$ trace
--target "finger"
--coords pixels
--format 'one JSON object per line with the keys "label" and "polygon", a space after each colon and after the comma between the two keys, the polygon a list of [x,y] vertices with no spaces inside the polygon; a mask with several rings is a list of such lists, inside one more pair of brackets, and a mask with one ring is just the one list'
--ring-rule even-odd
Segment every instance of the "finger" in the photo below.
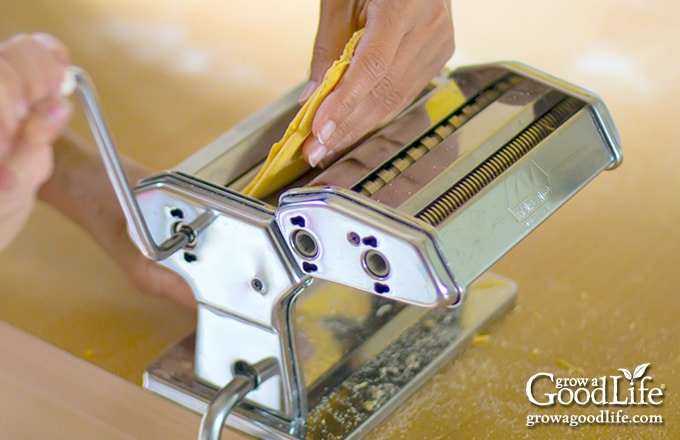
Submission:
{"label": "finger", "polygon": [[52,148],[48,145],[40,145],[22,149],[18,149],[0,165],[0,191],[5,193],[26,194],[35,194],[41,184],[45,182],[51,173],[53,168]]}
{"label": "finger", "polygon": [[[64,45],[57,39],[50,34],[42,33],[37,33],[32,36],[41,43],[49,52],[54,59],[49,61],[47,59],[43,60],[44,65],[49,62],[51,68],[46,70],[51,94],[59,97],[62,93],[62,85],[66,76],[66,69],[70,63],[68,51]],[[52,61],[57,61],[55,67]]]}
{"label": "finger", "polygon": [[52,144],[67,123],[71,110],[70,102],[60,98],[53,98],[38,104],[35,109],[26,119],[17,138],[15,150],[6,158],[5,163],[14,175],[14,182],[16,186],[33,191],[48,179],[53,169]]}
{"label": "finger", "polygon": [[312,159],[319,156],[324,149],[328,151],[336,149],[336,144],[339,140],[344,138],[349,127],[344,123],[347,117],[365,97],[384,77],[390,69],[401,40],[406,32],[407,27],[400,23],[398,15],[390,12],[391,8],[386,7],[383,15],[379,19],[372,19],[368,16],[364,34],[348,67],[341,81],[322,103],[317,112],[312,125],[312,132],[317,141],[316,148],[307,147],[303,152],[310,163],[316,163]]}
{"label": "finger", "polygon": [[32,36],[41,42],[50,52],[55,58],[57,62],[63,65],[69,65],[69,53],[67,49],[64,44],[55,37],[49,34],[45,33],[37,33]]}
{"label": "finger", "polygon": [[352,21],[348,14],[348,9],[345,0],[338,1],[322,1],[321,6],[319,24],[313,50],[309,80],[299,98],[300,102],[306,101],[321,83],[325,73],[336,59],[340,56],[346,43],[354,31],[351,26]]}
{"label": "finger", "polygon": [[6,161],[0,160],[0,206],[2,206],[1,202],[3,198],[3,194],[13,191],[17,186],[17,180],[16,176],[14,172],[10,166]]}
{"label": "finger", "polygon": [[33,109],[31,113],[25,121],[17,139],[17,144],[19,148],[53,143],[63,130],[70,116],[72,110],[72,106],[69,100],[61,97],[53,97],[45,100],[36,105]]}
{"label": "finger", "polygon": [[[422,88],[414,87],[418,83],[417,78],[421,73],[419,69],[408,69],[409,75],[403,75],[400,81],[393,80],[390,75],[386,76],[354,109],[344,120],[336,131],[344,133],[343,137],[331,145],[323,144],[314,136],[308,137],[303,146],[303,155],[311,166],[319,166],[324,169],[339,158],[345,150],[371,131],[382,126],[398,114],[404,106],[415,98]],[[400,88],[394,88],[396,82]]]}
{"label": "finger", "polygon": [[[32,40],[38,43],[41,54],[46,50],[50,56],[42,56],[37,59],[39,67],[42,71],[48,87],[48,91],[50,95],[57,96],[61,94],[61,87],[66,74],[66,68],[69,63],[69,59],[68,52],[63,44],[53,36],[45,33],[38,33],[31,35]],[[45,97],[43,96],[38,96],[34,104]]]}
{"label": "finger", "polygon": [[46,68],[41,67],[41,59],[46,58],[50,59],[51,57],[46,48],[39,44],[37,40],[30,35],[22,34],[12,38],[4,45],[0,51],[0,55],[17,73],[21,81],[19,91],[28,108],[47,96],[49,91],[48,76],[45,72]]}
{"label": "finger", "polygon": [[21,81],[15,69],[5,60],[0,57],[0,160],[10,153],[13,142],[20,120],[24,118],[28,112],[28,108],[26,103],[22,98],[21,87],[22,89]]}
{"label": "finger", "polygon": [[394,63],[394,68],[355,108],[343,123],[346,124],[345,137],[337,141],[335,149],[329,151],[329,153],[346,149],[363,137],[369,132],[387,123],[395,117],[413,101],[439,71],[448,58],[449,54],[447,47],[440,47],[436,45],[437,41],[432,41],[428,47],[437,49],[427,52],[422,52],[420,43],[407,42],[403,45],[405,49],[401,51]]}
{"label": "finger", "polygon": [[14,68],[21,79],[23,96],[29,107],[36,104],[48,96],[57,96],[64,76],[68,58],[66,50],[60,42],[47,34],[36,34],[34,35],[21,35],[14,37],[0,47],[0,56]]}
{"label": "finger", "polygon": [[[32,208],[35,202],[35,197],[29,194],[5,194],[0,191],[0,230],[2,230],[2,234],[0,234],[0,252],[7,246],[20,231],[28,219]],[[2,166],[2,162],[0,162],[0,167]]]}
{"label": "finger", "polygon": [[[391,120],[407,105],[413,101],[439,69],[440,63],[431,63],[432,68],[425,68],[409,69],[410,74],[403,77],[401,81],[401,85],[408,85],[402,90],[396,90],[388,96],[381,95],[396,82],[387,77],[366,97],[365,102],[361,102],[347,118],[346,123],[349,128],[345,137],[339,141],[333,149],[329,149],[312,136],[308,138],[303,146],[303,154],[308,153],[308,162],[313,166],[317,165],[322,168],[326,168],[341,156],[345,150],[372,131],[384,125]],[[429,71],[433,74],[422,75],[422,71]],[[395,104],[398,100],[402,104]]]}
{"label": "finger", "polygon": [[[335,128],[332,138],[324,143],[319,139],[309,138],[303,148],[303,153],[310,164],[315,165],[320,162],[325,165],[337,157],[337,152],[347,148],[371,131],[389,121],[408,105],[436,74],[451,56],[454,51],[452,22],[447,8],[443,8],[444,13],[440,13],[426,20],[408,34],[401,43],[389,70],[375,86],[346,113]],[[317,112],[317,118],[321,118],[334,103],[330,95]],[[345,76],[343,83],[349,79]]]}
{"label": "finger", "polygon": [[[148,259],[139,253],[137,248],[130,244],[130,249],[131,255],[136,255],[135,259],[138,264],[128,272],[131,281],[134,287],[138,290],[155,296],[168,298],[188,308],[197,309],[197,301],[194,292],[184,278],[175,272],[160,265]],[[119,239],[129,241],[128,236]]]}
{"label": "finger", "polygon": [[[396,60],[390,71],[380,80],[346,112],[339,118],[335,116],[329,116],[340,122],[331,121],[333,134],[324,133],[328,128],[329,122],[322,123],[320,134],[308,138],[303,146],[303,155],[312,166],[319,164],[326,166],[336,158],[342,150],[354,143],[371,129],[376,128],[379,123],[390,117],[401,104],[415,95],[412,89],[414,79],[418,74],[419,68],[413,68],[409,60],[410,56],[401,53],[402,56]],[[318,110],[313,124],[317,123],[317,118],[323,118],[332,110],[336,109],[335,104],[337,98],[334,91],[324,101]],[[396,73],[403,75],[396,82],[394,77]]]}

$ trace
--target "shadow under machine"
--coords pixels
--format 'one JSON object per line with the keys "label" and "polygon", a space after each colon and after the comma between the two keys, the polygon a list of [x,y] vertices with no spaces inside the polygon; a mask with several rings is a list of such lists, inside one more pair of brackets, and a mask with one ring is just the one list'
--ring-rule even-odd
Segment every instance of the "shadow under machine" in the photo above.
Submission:
{"label": "shadow under machine", "polygon": [[145,254],[182,275],[194,289],[199,304],[197,330],[148,368],[143,382],[148,389],[204,415],[200,438],[218,438],[223,423],[255,437],[270,439],[309,439],[362,438],[512,305],[517,290],[511,281],[485,271],[602,170],[613,168],[621,162],[620,140],[609,114],[601,99],[587,91],[516,62],[463,67],[441,75],[403,113],[323,171],[312,170],[263,202],[238,192],[250,180],[299,108],[297,89],[234,128],[171,171],[143,179],[133,191],[129,186],[84,73],[74,67],[77,89],[126,216],[131,237]]}

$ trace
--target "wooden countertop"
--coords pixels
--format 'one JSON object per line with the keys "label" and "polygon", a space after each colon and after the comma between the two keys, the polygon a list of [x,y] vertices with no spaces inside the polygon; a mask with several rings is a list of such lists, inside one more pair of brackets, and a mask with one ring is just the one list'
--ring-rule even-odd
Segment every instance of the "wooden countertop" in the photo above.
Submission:
{"label": "wooden countertop", "polygon": [[[568,3],[482,0],[474,2],[454,2],[457,48],[452,65],[507,59],[519,60],[598,92],[610,108],[623,140],[625,162],[620,169],[600,176],[494,267],[494,271],[514,279],[519,286],[518,306],[493,328],[489,342],[472,347],[369,436],[374,439],[523,438],[680,438],[680,341],[680,269],[680,201],[680,147],[680,125],[673,120],[680,112],[680,60],[675,56],[680,38],[680,20],[674,1],[575,1]],[[71,49],[73,59],[91,73],[122,151],[156,169],[171,167],[305,78],[316,27],[318,1],[181,0],[70,0],[61,2],[0,0],[0,39],[20,31],[46,30],[62,38]],[[146,365],[195,326],[193,313],[168,302],[139,295],[93,243],[58,214],[41,205],[23,234],[0,258],[0,318],[103,369],[86,364],[5,325],[0,327],[0,426],[21,438],[78,438],[89,435],[99,438],[192,438],[198,419],[107,373],[138,383]],[[544,371],[560,376],[602,377],[649,362],[654,386],[665,385],[664,404],[645,412],[663,415],[663,426],[525,426],[527,415],[541,412],[526,400],[525,385],[531,375]],[[553,409],[567,415],[583,413],[575,407]],[[76,129],[85,132],[82,120],[75,120]],[[37,362],[70,366],[49,368]]]}
{"label": "wooden countertop", "polygon": [[4,323],[0,323],[0,430],[3,439],[32,439],[43,438],[66,439],[144,439],[195,438],[198,429],[199,415],[190,414],[173,404],[142,390],[132,384]]}

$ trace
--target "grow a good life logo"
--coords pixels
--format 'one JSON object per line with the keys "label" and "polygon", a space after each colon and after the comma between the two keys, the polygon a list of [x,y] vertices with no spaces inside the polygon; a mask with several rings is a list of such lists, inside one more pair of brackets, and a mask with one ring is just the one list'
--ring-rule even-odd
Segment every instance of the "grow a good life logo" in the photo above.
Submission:
{"label": "grow a good life logo", "polygon": [[654,386],[652,376],[647,374],[651,363],[642,363],[632,370],[621,368],[617,370],[623,374],[588,378],[580,377],[557,377],[551,372],[539,372],[530,377],[526,384],[526,394],[530,403],[537,407],[554,407],[558,405],[565,407],[576,405],[580,407],[596,406],[601,408],[598,413],[573,415],[557,414],[528,414],[527,419],[527,426],[531,427],[540,424],[567,424],[574,427],[583,424],[663,424],[663,417],[658,414],[626,414],[624,408],[637,407],[655,408],[663,403],[665,384]]}

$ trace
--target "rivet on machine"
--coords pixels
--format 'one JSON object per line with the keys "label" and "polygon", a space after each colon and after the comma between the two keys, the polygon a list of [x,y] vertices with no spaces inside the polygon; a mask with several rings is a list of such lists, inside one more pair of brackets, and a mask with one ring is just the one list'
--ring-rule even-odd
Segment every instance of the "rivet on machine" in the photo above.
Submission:
{"label": "rivet on machine", "polygon": [[147,369],[143,382],[148,389],[204,415],[200,439],[218,439],[223,423],[255,437],[270,439],[360,439],[512,305],[517,291],[512,281],[485,271],[602,170],[615,168],[622,160],[619,136],[606,108],[597,95],[516,62],[463,67],[443,74],[400,115],[322,172],[311,171],[282,191],[262,201],[240,194],[298,108],[297,89],[230,131],[169,172],[146,178],[131,190],[85,73],[72,67],[70,89],[77,90],[127,219],[131,237],[144,254],[177,272],[192,285],[199,304],[197,330]]}

